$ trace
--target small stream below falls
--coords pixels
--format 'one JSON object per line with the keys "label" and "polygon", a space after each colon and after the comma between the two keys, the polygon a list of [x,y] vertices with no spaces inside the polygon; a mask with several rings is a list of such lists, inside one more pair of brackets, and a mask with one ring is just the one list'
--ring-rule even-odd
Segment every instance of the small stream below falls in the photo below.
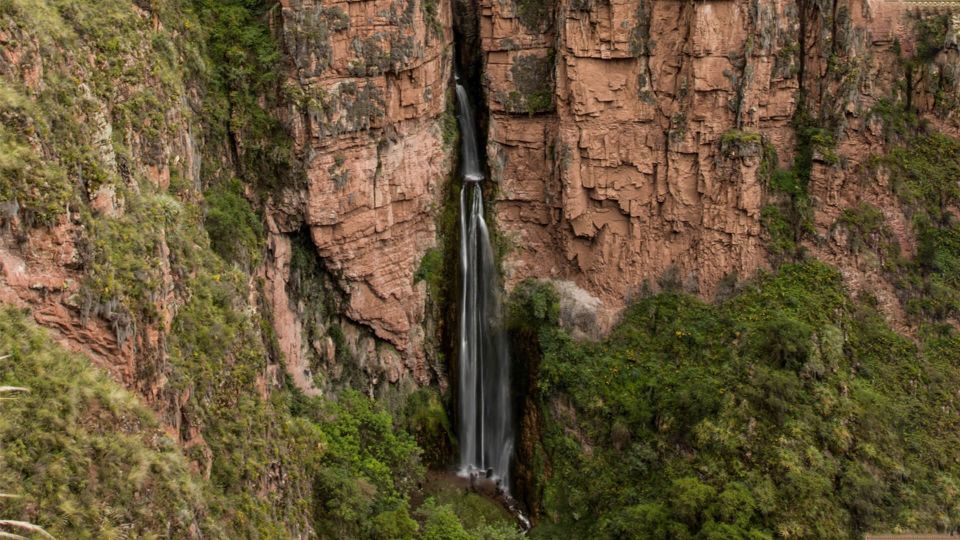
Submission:
{"label": "small stream below falls", "polygon": [[484,218],[483,196],[481,184],[484,178],[479,162],[476,130],[467,92],[458,77],[456,87],[461,137],[463,187],[460,194],[461,228],[461,270],[462,284],[460,310],[459,387],[459,410],[460,474],[465,477],[490,479],[505,496],[511,488],[509,475],[514,441],[510,389],[510,358],[507,339],[502,320],[498,271],[487,225]]}

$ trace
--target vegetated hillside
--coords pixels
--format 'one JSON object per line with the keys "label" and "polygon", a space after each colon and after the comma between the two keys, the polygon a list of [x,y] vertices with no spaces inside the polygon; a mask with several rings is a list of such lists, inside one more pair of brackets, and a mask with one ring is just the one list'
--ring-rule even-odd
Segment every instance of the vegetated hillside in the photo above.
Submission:
{"label": "vegetated hillside", "polygon": [[517,316],[536,318],[543,357],[540,367],[539,397],[545,417],[541,458],[543,522],[534,534],[543,538],[856,538],[868,531],[947,531],[960,525],[960,338],[952,326],[933,324],[922,328],[918,344],[890,330],[868,298],[849,298],[837,272],[818,262],[785,265],[745,285],[737,295],[713,306],[676,291],[643,298],[630,307],[616,330],[602,343],[576,343],[552,323],[558,308],[551,290],[528,285]]}
{"label": "vegetated hillside", "polygon": [[[0,295],[49,329],[41,332],[20,311],[5,309],[0,318],[0,383],[32,389],[0,404],[0,476],[4,483],[0,517],[31,520],[63,538],[137,537],[516,538],[517,532],[479,499],[442,496],[411,509],[423,472],[421,454],[435,460],[449,429],[437,394],[425,389],[386,410],[358,391],[308,398],[292,385],[265,291],[271,277],[260,264],[286,245],[290,298],[308,326],[308,367],[339,369],[351,342],[324,321],[329,304],[313,237],[291,248],[297,215],[278,233],[260,213],[271,196],[303,179],[295,144],[276,109],[297,110],[302,147],[323,154],[310,169],[322,191],[308,226],[347,233],[377,265],[359,265],[353,282],[404,289],[355,306],[356,318],[391,316],[385,336],[410,346],[406,359],[390,343],[369,341],[381,386],[410,368],[421,383],[441,369],[421,362],[423,279],[438,298],[451,253],[431,252],[433,183],[405,159],[428,147],[433,172],[446,171],[453,129],[438,94],[449,73],[444,4],[411,2],[387,15],[399,31],[332,49],[331,34],[351,31],[349,16],[316,4],[237,0],[0,0]],[[956,140],[928,129],[914,113],[922,96],[925,114],[955,110],[954,52],[938,43],[947,18],[916,26],[923,39],[912,57],[885,47],[885,61],[917,79],[857,114],[872,147],[887,146],[864,170],[843,165],[853,152],[835,114],[774,111],[779,146],[796,154],[787,168],[778,169],[767,139],[727,118],[711,131],[734,179],[747,176],[770,197],[751,199],[750,250],[784,265],[713,306],[674,291],[638,300],[613,335],[600,344],[575,343],[556,327],[555,297],[547,290],[522,288],[517,307],[519,338],[536,337],[542,356],[536,402],[545,421],[531,462],[543,522],[534,534],[543,537],[841,537],[872,530],[950,529],[958,523],[957,315],[960,308],[960,236],[956,221],[960,148]],[[537,177],[531,196],[562,199],[563,191],[540,176],[573,147],[587,160],[608,162],[605,149],[540,143],[538,123],[558,99],[548,97],[552,44],[534,55],[511,52],[523,95],[489,93],[518,115],[515,147],[537,160],[496,158]],[[896,335],[885,325],[869,293],[850,298],[835,270],[803,259],[810,247],[822,247],[825,229],[848,242],[841,252],[894,285],[912,336]],[[681,11],[688,23],[711,4],[644,3],[631,18],[637,26],[616,43],[634,70],[649,62],[651,9]],[[901,206],[845,205],[827,225],[814,207],[846,184],[816,184],[841,169]],[[856,41],[813,54],[842,91],[870,73],[850,66],[864,33]],[[783,91],[793,94],[796,62],[789,35],[775,56]],[[695,136],[672,95],[663,94],[671,124],[670,145]],[[829,27],[836,37],[850,36],[813,3],[805,3],[808,34]],[[650,81],[631,71],[618,92],[648,106]],[[330,207],[353,209],[354,192],[369,199],[347,226],[327,219]],[[757,12],[748,25],[763,38],[775,17]],[[278,47],[278,21],[289,23],[291,59]],[[719,69],[714,81],[742,94],[744,84]],[[518,13],[528,27],[537,25],[546,3]],[[890,210],[906,215],[910,231],[890,231]],[[605,3],[587,3],[566,11],[601,16]],[[349,259],[353,251],[327,242],[329,259]],[[455,229],[455,204],[440,216],[444,233]],[[411,233],[391,235],[387,222],[404,217]],[[516,214],[549,226],[550,210]],[[398,242],[397,253],[381,256],[379,240]],[[898,238],[905,233],[918,249],[901,253]],[[599,204],[590,211],[618,217],[622,210]],[[408,94],[387,104],[380,87]],[[544,274],[550,266],[543,257],[527,269]],[[378,179],[379,195],[366,189],[367,173]],[[581,223],[594,235],[611,223]],[[666,79],[694,81],[689,68]],[[717,51],[712,60],[732,61],[731,51]],[[53,335],[79,354],[52,345]],[[670,176],[688,187],[692,174]],[[302,335],[285,339],[298,352]],[[607,86],[607,76],[580,77]],[[344,73],[364,84],[340,84]],[[420,272],[411,263],[426,251]],[[660,46],[660,57],[681,54]],[[341,380],[361,380],[356,369]],[[324,146],[335,131],[337,148]]]}
{"label": "vegetated hillside", "polygon": [[28,321],[26,314],[6,307],[0,314],[0,347],[4,357],[0,366],[0,384],[27,388],[29,393],[6,394],[0,405],[0,473],[4,492],[18,497],[4,500],[3,519],[24,519],[39,523],[58,537],[91,538],[127,536],[140,537],[167,532],[178,537],[190,537],[190,531],[215,529],[203,480],[192,469],[173,439],[162,430],[153,414],[132,394],[113,382],[105,373],[91,367],[88,360],[52,344],[50,335]]}
{"label": "vegetated hillside", "polygon": [[[441,504],[431,498],[414,515],[406,497],[424,477],[413,437],[395,427],[393,417],[356,392],[345,392],[337,402],[304,396],[294,391],[278,391],[264,404],[249,396],[231,409],[235,424],[216,419],[208,432],[215,458],[212,470],[203,474],[134,394],[122,388],[80,355],[72,354],[52,342],[50,334],[28,321],[22,312],[8,308],[0,312],[0,350],[5,351],[0,370],[0,386],[26,387],[30,392],[5,395],[0,433],[0,474],[5,492],[17,497],[3,500],[2,517],[33,521],[58,538],[280,538],[294,536],[330,538],[458,538],[511,539],[517,534],[511,523],[490,512],[485,501],[444,496]],[[462,514],[468,530],[459,521]]]}

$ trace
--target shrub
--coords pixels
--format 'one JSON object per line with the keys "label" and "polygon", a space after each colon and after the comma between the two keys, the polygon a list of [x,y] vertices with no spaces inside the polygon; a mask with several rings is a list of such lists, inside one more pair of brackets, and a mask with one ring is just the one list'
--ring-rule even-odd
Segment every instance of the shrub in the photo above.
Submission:
{"label": "shrub", "polygon": [[[941,339],[926,336],[920,349],[887,327],[873,305],[847,298],[838,272],[820,263],[784,264],[775,274],[760,276],[727,301],[713,306],[674,291],[646,297],[629,307],[620,324],[603,343],[576,343],[551,324],[538,329],[542,355],[538,399],[544,404],[543,447],[550,465],[541,502],[544,519],[532,535],[541,538],[747,538],[856,536],[868,531],[946,529],[960,524],[956,505],[929,486],[955,483],[960,476],[958,406],[941,391],[960,382],[957,353],[935,344],[955,343],[958,333],[951,328]],[[925,418],[924,411],[940,408],[944,411]]]}
{"label": "shrub", "polygon": [[0,476],[7,492],[13,491],[20,498],[4,499],[4,515],[34,521],[59,538],[107,537],[122,534],[144,537],[172,534],[188,537],[193,526],[216,536],[217,527],[205,517],[207,510],[201,484],[196,480],[174,442],[160,428],[151,411],[102,372],[90,366],[88,361],[55,345],[50,335],[26,320],[25,314],[9,308],[0,311],[0,348],[7,357],[0,363],[0,385],[16,384],[28,387],[30,391],[0,403],[4,410],[0,430]]}

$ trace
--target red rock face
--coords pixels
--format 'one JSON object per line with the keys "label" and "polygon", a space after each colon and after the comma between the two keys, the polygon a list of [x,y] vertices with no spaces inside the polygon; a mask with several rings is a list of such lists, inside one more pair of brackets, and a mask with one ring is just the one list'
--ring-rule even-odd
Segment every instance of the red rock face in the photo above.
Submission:
{"label": "red rock face", "polygon": [[[173,316],[174,304],[168,249],[164,239],[160,248],[162,291],[153,299],[160,324],[142,329],[121,340],[109,321],[96,315],[84,316],[81,286],[85,234],[83,222],[73,205],[46,227],[25,222],[18,201],[3,201],[0,205],[0,303],[29,309],[38,323],[53,330],[58,341],[68,349],[83,353],[127,387],[138,390],[153,404],[159,395],[163,382],[143,375],[157,359],[162,349],[163,335]],[[98,69],[93,52],[83,44],[76,44],[66,59],[54,55],[43,40],[43,29],[12,26],[0,28],[0,84],[33,99],[45,90],[44,73],[66,72],[77,85],[78,97],[86,103],[82,117],[74,119],[91,128],[92,138],[87,142],[93,155],[112,171],[118,170],[118,159],[113,146],[109,104],[91,92],[93,75]],[[128,167],[155,184],[165,187],[169,184],[171,163],[179,166],[197,184],[199,172],[198,152],[185,111],[192,96],[183,96],[183,106],[162,112],[166,121],[176,128],[156,139],[138,132],[129,133],[125,141],[130,152]],[[70,177],[85,188],[85,195],[94,214],[115,217],[124,213],[113,186],[108,183],[91,190],[79,179]],[[156,81],[139,80],[116,83],[120,92],[131,94],[143,91]],[[40,156],[48,143],[36,135],[30,143]],[[149,54],[150,44],[144,41],[143,50],[129,56],[138,58]],[[131,9],[146,21],[147,14],[137,8]]]}
{"label": "red rock face", "polygon": [[[912,24],[903,8],[893,2],[852,0],[825,14],[810,2],[558,0],[558,4],[480,0],[478,14],[489,122],[487,154],[493,179],[500,183],[495,208],[499,229],[512,248],[505,262],[508,286],[528,276],[561,279],[569,312],[595,326],[607,327],[632,294],[671,272],[687,287],[710,297],[723,277],[734,272],[743,277],[769,265],[760,210],[773,200],[761,173],[765,145],[775,149],[782,167],[794,159],[795,133],[792,120],[801,101],[810,113],[839,119],[838,162],[819,158],[813,168],[814,233],[806,246],[814,255],[840,267],[853,289],[872,288],[895,322],[905,323],[892,288],[886,284],[874,256],[851,252],[837,221],[843,210],[864,202],[879,207],[904,252],[914,249],[910,226],[884,177],[869,167],[869,157],[883,150],[882,127],[870,112],[878,100],[896,96],[903,76],[897,59],[914,51]],[[345,344],[373,382],[430,382],[424,335],[425,287],[412,279],[423,253],[437,242],[435,225],[443,183],[449,178],[455,149],[444,146],[441,124],[448,107],[453,35],[450,3],[427,0],[375,0],[331,3],[312,0],[283,0],[273,19],[284,50],[285,85],[292,99],[278,112],[291,130],[306,173],[301,184],[272,193],[267,209],[269,238],[264,293],[290,373],[304,390],[315,390],[307,370],[318,356],[331,373],[338,371],[336,345],[328,338],[307,342],[299,299],[289,295],[291,235],[304,227],[341,294]],[[78,221],[65,216],[50,230],[33,229],[15,220],[16,210],[0,208],[5,228],[0,235],[0,300],[32,308],[38,322],[57,329],[72,347],[87,352],[129,386],[156,397],[163,382],[138,379],[143,362],[162,361],[162,334],[177,308],[170,268],[163,267],[163,293],[156,298],[161,323],[120,346],[108,321],[80,317],[78,240],[84,236]],[[155,141],[135,130],[125,135],[135,169],[161,187],[171,182],[170,164],[199,186],[198,132],[184,106],[165,112],[173,129]],[[42,85],[45,63],[37,36],[10,28],[0,33],[0,74],[34,92]],[[95,145],[104,163],[115,169],[107,104],[92,99],[85,125],[96,126]],[[960,135],[956,113],[938,110],[935,97],[922,81],[914,91],[914,105],[943,132]],[[114,216],[124,208],[109,185],[87,194],[93,212]],[[80,50],[68,64],[78,81],[90,76],[94,55]],[[940,54],[932,68],[956,74],[959,53],[954,49]],[[760,135],[762,143],[723,143],[732,130]],[[184,88],[184,103],[199,98]]]}
{"label": "red rock face", "polygon": [[[345,295],[344,316],[393,346],[397,351],[376,351],[374,363],[383,364],[384,377],[395,383],[400,371],[411,373],[419,384],[427,382],[423,328],[425,293],[423,285],[415,285],[413,276],[422,254],[436,243],[435,217],[443,184],[450,177],[452,149],[443,147],[441,117],[446,112],[448,84],[451,76],[451,15],[448,3],[425,0],[320,3],[309,0],[285,0],[282,11],[284,43],[293,65],[288,85],[295,86],[305,98],[291,105],[290,117],[297,144],[306,164],[306,186],[274,200],[275,233],[290,233],[299,220],[285,217],[299,212],[323,261]],[[291,366],[304,366],[305,345],[298,334],[277,318],[280,339]]]}
{"label": "red rock face", "polygon": [[[631,295],[669,273],[687,287],[710,297],[724,277],[734,272],[743,277],[769,265],[760,212],[772,199],[760,170],[764,144],[776,150],[781,168],[790,165],[796,139],[792,122],[804,87],[807,111],[840,120],[836,165],[816,158],[810,190],[815,206],[815,239],[806,248],[841,268],[855,289],[875,284],[879,271],[850,252],[834,232],[841,211],[864,201],[881,208],[905,250],[913,244],[908,225],[887,185],[865,166],[870,156],[882,152],[883,139],[869,110],[882,98],[893,98],[900,71],[894,39],[904,55],[910,54],[914,34],[907,9],[891,2],[838,2],[832,14],[802,3],[729,1],[696,2],[563,0],[545,13],[555,15],[555,25],[528,16],[518,3],[482,0],[482,33],[490,117],[488,152],[494,179],[501,184],[496,209],[500,228],[513,247],[506,264],[508,285],[528,277],[570,280],[602,301],[606,316],[622,308]],[[530,86],[531,58],[544,58],[552,64],[547,80],[555,105],[539,110],[517,108],[510,89]],[[917,88],[920,111],[947,133],[959,134],[957,113],[939,119],[929,92]],[[891,288],[881,284],[876,292],[896,320],[900,315]],[[724,144],[724,135],[736,131],[759,134],[753,143]],[[958,57],[954,51],[942,53],[935,63],[942,69],[956,69]],[[802,65],[797,53],[802,32],[806,52]]]}
{"label": "red rock face", "polygon": [[[263,291],[290,374],[303,390],[316,392],[309,369],[318,356],[331,374],[343,369],[335,360],[336,351],[330,337],[309,343],[300,311],[311,308],[289,294],[291,244],[288,235],[306,227],[324,267],[335,279],[343,300],[336,315],[350,357],[360,364],[370,384],[429,381],[424,348],[425,287],[412,279],[424,251],[436,244],[435,220],[443,184],[449,177],[454,149],[444,145],[441,128],[452,71],[452,25],[449,3],[432,0],[381,0],[331,3],[308,0],[286,0],[270,15],[284,53],[279,69],[286,73],[285,94],[292,97],[278,113],[291,130],[305,170],[303,181],[272,194],[267,210],[268,258],[258,273],[266,282]],[[174,298],[175,281],[165,257],[161,257],[163,293],[155,298],[161,323],[141,326],[135,339],[120,342],[110,323],[95,315],[84,318],[78,298],[83,275],[79,252],[86,236],[80,221],[64,215],[50,230],[19,222],[17,208],[0,208],[0,300],[30,308],[39,322],[58,331],[68,345],[91,355],[128,387],[140,389],[149,399],[158,398],[164,381],[141,380],[146,362],[163,362],[163,336],[183,298]],[[199,149],[203,118],[183,116],[199,97],[185,87],[181,107],[165,111],[172,132],[147,136],[148,130],[133,129],[124,134],[132,172],[166,189],[171,179],[171,163],[191,185],[201,186]],[[95,55],[85,50],[70,51],[77,58],[50,65],[32,29],[0,28],[0,75],[36,94],[42,90],[44,69],[66,69],[81,82],[93,78]],[[109,171],[118,169],[111,141],[110,105],[90,94],[90,117],[79,121],[98,127],[92,144]],[[86,195],[93,213],[120,216],[125,206],[109,183]],[[120,93],[148,88],[157,81],[138,81],[136,88],[121,87]],[[131,5],[132,12],[146,20],[150,15]],[[147,49],[136,58],[149,58]]]}

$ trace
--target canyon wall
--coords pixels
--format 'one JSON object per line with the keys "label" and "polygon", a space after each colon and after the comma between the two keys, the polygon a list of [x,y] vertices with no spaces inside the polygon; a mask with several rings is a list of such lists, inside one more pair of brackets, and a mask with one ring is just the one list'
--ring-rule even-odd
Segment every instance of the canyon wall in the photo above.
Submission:
{"label": "canyon wall", "polygon": [[[770,188],[770,176],[777,168],[789,168],[798,148],[798,120],[826,127],[827,147],[814,150],[808,190],[813,209],[812,230],[800,242],[807,251],[840,267],[854,290],[872,289],[893,319],[903,323],[898,301],[875,263],[849,250],[838,219],[843,211],[867,203],[880,209],[906,254],[914,248],[908,221],[882,175],[870,166],[870,158],[884,151],[884,124],[877,105],[910,99],[921,115],[946,134],[960,135],[960,120],[955,101],[958,89],[957,17],[933,38],[941,51],[913,75],[917,84],[904,88],[904,60],[917,57],[917,14],[902,4],[878,1],[797,2],[713,1],[702,2],[583,0],[548,2],[483,0],[481,30],[487,100],[490,111],[488,153],[494,180],[499,184],[495,213],[510,251],[504,266],[509,285],[528,277],[557,279],[581,297],[601,331],[632,296],[669,284],[710,297],[732,283],[776,262],[766,247],[771,237],[764,227],[765,211],[784,197]],[[925,11],[922,19],[944,16]]]}
{"label": "canyon wall", "polygon": [[[121,31],[110,35],[117,50],[106,52],[97,41],[84,38],[98,23],[83,10],[75,9],[69,19],[48,4],[26,7],[14,2],[0,11],[0,114],[3,120],[0,150],[6,157],[0,169],[3,229],[0,235],[0,302],[31,310],[35,321],[54,330],[64,344],[89,356],[126,386],[137,389],[152,402],[161,399],[165,338],[176,310],[185,300],[177,292],[170,258],[169,231],[138,220],[142,216],[130,207],[160,191],[200,185],[202,129],[192,112],[201,108],[200,95],[171,65],[188,53],[174,44],[191,36],[168,12],[151,12],[130,4],[103,6],[102,13],[124,27],[151,35],[155,41],[124,41],[132,36]],[[123,268],[110,267],[114,255],[125,248],[118,239],[138,245],[133,259],[122,261]],[[149,64],[139,60],[155,53],[153,47],[168,47],[169,55]],[[138,280],[148,292],[133,294],[125,285]],[[149,323],[137,320],[144,311],[151,311]],[[139,240],[130,236],[130,227],[138,227]]]}
{"label": "canyon wall", "polygon": [[[190,12],[114,1],[99,13],[63,8],[21,9],[19,1],[1,11],[2,151],[13,158],[1,162],[0,300],[32,310],[34,318],[155,404],[184,441],[199,437],[181,409],[191,393],[170,387],[170,339],[181,308],[197,298],[190,284],[201,275],[219,283],[225,273],[197,260],[194,250],[230,243],[222,254],[246,280],[248,310],[269,320],[277,351],[258,376],[260,390],[280,384],[282,367],[301,390],[314,394],[354,385],[372,396],[446,381],[425,308],[427,284],[414,280],[421,259],[435,244],[444,188],[454,162],[449,84],[453,69],[453,14],[450,2],[411,0],[321,3],[311,0],[285,0],[253,21],[264,26],[262,40],[278,47],[251,102],[267,110],[282,136],[245,131],[235,88],[214,90],[213,79],[229,87],[233,71],[214,74],[204,60],[206,39]],[[477,42],[486,102],[487,152],[508,287],[527,277],[555,279],[587,333],[600,334],[634,294],[673,285],[711,297],[753,273],[792,256],[776,250],[769,220],[793,195],[774,188],[776,172],[791,167],[804,144],[808,152],[810,220],[791,242],[840,268],[854,291],[870,289],[900,327],[908,324],[878,253],[852,249],[845,213],[864,204],[877,208],[902,254],[916,250],[909,219],[871,156],[883,153],[892,119],[885,104],[908,102],[938,131],[959,135],[957,19],[925,36],[916,21],[940,17],[936,12],[916,13],[891,2],[708,2],[484,0],[461,11],[464,55]],[[263,239],[258,224],[205,239],[205,190],[238,175],[244,181],[220,200],[249,200],[263,209]],[[98,16],[123,21],[114,36],[99,33]],[[932,41],[937,52],[918,63]],[[146,32],[153,43],[132,39]]]}
{"label": "canyon wall", "polygon": [[[892,2],[661,2],[487,0],[458,7],[465,59],[477,43],[486,105],[488,166],[497,184],[495,216],[507,254],[503,266],[508,287],[527,277],[556,279],[589,333],[601,334],[632,296],[670,283],[708,297],[784,257],[769,250],[772,239],[764,215],[787,198],[770,187],[772,173],[796,161],[799,111],[825,129],[830,143],[815,151],[810,167],[811,230],[797,240],[807,251],[840,267],[855,290],[872,289],[894,321],[905,327],[905,317],[875,255],[852,251],[840,216],[864,203],[880,209],[903,254],[914,250],[911,228],[884,175],[872,165],[871,156],[882,153],[888,132],[880,105],[907,100],[940,131],[958,135],[956,15],[939,41],[940,51],[903,83],[905,67],[918,53],[917,14]],[[422,256],[437,243],[436,223],[453,160],[449,83],[453,69],[453,7],[445,1],[411,0],[323,3],[307,0],[285,0],[264,15],[281,53],[270,61],[281,77],[267,106],[290,139],[290,167],[268,186],[246,185],[244,195],[264,206],[267,250],[261,266],[249,269],[263,279],[262,294],[287,370],[301,389],[313,394],[352,383],[380,396],[389,386],[445,385],[444,369],[427,336],[426,285],[413,279]],[[120,60],[75,36],[89,29],[59,24],[42,37],[37,24],[5,24],[2,74],[17,88],[7,116],[25,126],[17,152],[29,147],[39,161],[54,159],[41,138],[61,136],[15,100],[38,99],[63,109],[66,145],[85,148],[16,199],[5,185],[4,301],[31,307],[37,320],[59,329],[65,340],[108,363],[119,379],[159,396],[163,366],[163,340],[184,296],[163,230],[150,267],[150,292],[127,295],[109,280],[91,277],[94,259],[111,255],[90,241],[86,212],[107,223],[126,214],[125,194],[145,178],[156,191],[205,186],[201,168],[220,176],[240,168],[258,142],[238,133],[228,141],[205,142],[200,112],[208,93],[164,64],[151,68],[131,60],[152,54],[145,44],[131,44]],[[135,8],[122,14],[176,43],[185,62],[197,55],[189,29],[173,25],[171,15]],[[102,76],[123,70],[123,60],[136,67],[116,84]],[[81,205],[69,201],[73,184],[80,185]],[[63,103],[63,93],[81,97]]]}
{"label": "canyon wall", "polygon": [[[413,281],[422,254],[436,243],[435,218],[442,190],[453,164],[451,142],[442,132],[453,66],[450,4],[428,0],[323,3],[286,0],[248,24],[266,24],[280,51],[269,65],[256,65],[252,57],[231,60],[265,72],[241,76],[281,81],[260,87],[259,105],[278,120],[283,133],[244,131],[245,115],[229,93],[220,102],[205,55],[205,35],[177,5],[142,10],[136,3],[112,2],[103,14],[121,22],[114,36],[95,33],[98,18],[84,11],[44,5],[30,12],[15,2],[3,16],[0,74],[4,79],[4,119],[13,128],[3,150],[33,159],[21,170],[3,165],[2,300],[32,309],[36,320],[59,331],[65,341],[107,365],[118,380],[160,400],[166,338],[178,309],[189,297],[166,242],[167,229],[159,228],[157,253],[143,240],[148,268],[136,269],[150,291],[136,297],[110,281],[118,277],[108,249],[97,241],[98,232],[120,232],[115,223],[152,230],[127,208],[145,180],[156,193],[202,191],[217,177],[246,175],[242,195],[265,206],[267,251],[261,268],[246,268],[265,282],[261,292],[289,372],[299,387],[310,394],[350,383],[373,391],[404,379],[408,387],[441,379],[442,368],[428,365],[424,320],[425,286]],[[306,235],[314,248],[301,249],[313,276],[291,276],[292,257]],[[156,36],[156,43],[128,43],[129,29]],[[225,109],[228,134],[207,142],[208,132],[219,130]],[[309,301],[299,297],[302,279],[317,287]],[[173,56],[146,63],[159,43]],[[204,204],[196,192],[186,203]]]}
{"label": "canyon wall", "polygon": [[[5,384],[32,384],[37,398],[58,390],[70,404],[56,412],[16,417],[31,434],[82,422],[85,429],[139,434],[176,457],[177,469],[198,481],[199,514],[185,537],[316,537],[331,529],[349,537],[391,536],[349,531],[327,503],[366,505],[346,518],[357,531],[376,528],[373,512],[391,511],[409,529],[405,482],[421,473],[413,439],[391,440],[395,419],[378,407],[384,405],[399,418],[409,392],[445,377],[426,335],[426,285],[413,280],[422,255],[437,243],[435,221],[444,184],[454,163],[447,92],[452,72],[450,5],[434,1],[299,2],[133,1],[75,2],[12,0],[0,3],[0,302],[28,314],[49,332],[34,332],[0,353],[23,370],[2,372]],[[66,371],[27,373],[34,344],[48,335],[76,353],[80,366],[88,359],[137,396],[129,396],[110,384],[110,403],[143,401],[142,419],[114,423]],[[336,421],[354,422],[356,434],[377,423],[376,442],[410,458],[402,465],[359,458],[398,475],[383,474],[367,485],[362,473],[326,464],[344,438],[321,433]],[[61,500],[42,491],[57,484],[26,459],[13,486],[24,491],[22,516],[36,518]],[[70,482],[98,481],[83,453],[34,443],[27,449],[11,444],[1,457],[30,452],[52,459]],[[120,475],[141,497],[155,496],[150,483]],[[116,448],[99,438],[92,460],[109,461]],[[363,496],[338,492],[339,486],[371,485]],[[89,527],[71,517],[51,530]],[[99,519],[105,527],[126,517],[112,513]],[[304,397],[330,392],[344,397],[338,401]],[[348,402],[360,407],[354,411],[332,409]],[[136,453],[137,467],[153,468]]]}
{"label": "canyon wall", "polygon": [[[451,141],[444,142],[443,121],[448,109],[448,88],[452,73],[452,37],[450,4],[433,0],[388,0],[324,3],[307,0],[284,0],[281,5],[282,40],[289,64],[285,83],[295,97],[283,112],[304,167],[304,182],[273,195],[268,205],[274,320],[290,372],[304,389],[313,385],[310,377],[324,370],[329,379],[336,379],[336,358],[347,358],[374,386],[406,380],[421,385],[443,377],[442,369],[428,364],[424,330],[426,285],[414,283],[414,273],[424,252],[436,244],[435,216],[453,164]],[[290,279],[290,235],[303,228],[309,235],[340,302],[336,310],[344,317],[335,323],[347,330],[341,344],[308,339],[310,321],[305,320],[304,306],[285,292]],[[349,347],[349,354],[337,356],[336,346]]]}

